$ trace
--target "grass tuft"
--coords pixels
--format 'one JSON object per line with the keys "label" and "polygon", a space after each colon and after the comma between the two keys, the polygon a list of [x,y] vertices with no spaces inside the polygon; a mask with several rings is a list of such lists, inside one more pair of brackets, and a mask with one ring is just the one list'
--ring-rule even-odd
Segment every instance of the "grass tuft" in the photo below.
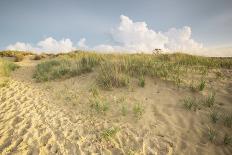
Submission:
{"label": "grass tuft", "polygon": [[205,80],[202,79],[198,87],[199,91],[203,91],[204,87],[205,89],[206,84]]}
{"label": "grass tuft", "polygon": [[94,98],[90,100],[90,107],[94,109],[96,112],[101,113],[105,113],[108,109],[109,111],[109,103],[106,101],[102,101],[98,98]]}
{"label": "grass tuft", "polygon": [[18,68],[19,68],[19,66],[9,61],[4,60],[0,59],[0,76],[10,76],[10,73]]}
{"label": "grass tuft", "polygon": [[214,129],[210,128],[208,130],[208,139],[212,142],[216,139],[217,133],[218,132]]}
{"label": "grass tuft", "polygon": [[139,79],[138,85],[141,87],[144,87],[145,85],[145,80],[143,76],[142,75]]}
{"label": "grass tuft", "polygon": [[230,136],[226,133],[224,136],[224,137],[223,141],[224,145],[231,145],[232,143],[232,137]]}
{"label": "grass tuft", "polygon": [[210,94],[205,98],[204,105],[207,107],[213,107],[215,102],[215,93],[214,92]]}
{"label": "grass tuft", "polygon": [[232,126],[232,114],[228,115],[230,114],[226,114],[225,116],[224,114],[223,121],[225,126],[231,128]]}
{"label": "grass tuft", "polygon": [[109,141],[110,140],[115,137],[119,130],[119,128],[113,127],[106,129],[101,133],[101,137],[104,139]]}
{"label": "grass tuft", "polygon": [[124,105],[122,105],[121,110],[122,115],[125,116],[127,115],[128,111],[127,107]]}
{"label": "grass tuft", "polygon": [[100,69],[100,71],[97,78],[98,83],[102,88],[109,89],[116,87],[116,88],[121,87],[128,86],[129,84],[130,79],[129,76],[123,73],[122,74],[121,68],[114,63],[104,63],[106,64],[101,64]]}
{"label": "grass tuft", "polygon": [[210,118],[213,123],[216,123],[220,118],[220,116],[218,112],[214,110],[214,112],[213,110],[210,114]]}
{"label": "grass tuft", "polygon": [[138,119],[140,119],[142,116],[144,112],[144,106],[143,108],[142,104],[138,103],[136,103],[133,108],[133,110],[134,116]]}
{"label": "grass tuft", "polygon": [[188,110],[192,110],[196,111],[198,106],[196,99],[193,97],[186,97],[183,101],[183,106]]}

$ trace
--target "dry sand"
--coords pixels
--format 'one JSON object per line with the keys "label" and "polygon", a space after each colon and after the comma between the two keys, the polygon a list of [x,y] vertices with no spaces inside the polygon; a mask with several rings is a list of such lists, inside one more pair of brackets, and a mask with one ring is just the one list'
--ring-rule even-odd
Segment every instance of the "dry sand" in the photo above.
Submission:
{"label": "dry sand", "polygon": [[[138,87],[136,83],[129,88],[117,89],[110,91],[106,91],[100,90],[100,96],[109,103],[109,110],[104,113],[98,113],[92,109],[89,100],[91,97],[89,90],[95,83],[95,78],[96,74],[92,73],[69,79],[52,82],[40,83],[35,83],[32,78],[34,68],[38,61],[25,60],[19,63],[22,67],[15,71],[10,78],[9,83],[7,87],[0,88],[0,154],[62,154],[66,155],[85,154],[150,154],[164,155],[169,154],[185,155],[190,154],[203,155],[207,154],[214,155],[225,154],[229,155],[232,154],[232,147],[223,145],[222,142],[222,135],[226,132],[232,134],[231,128],[223,127],[222,122],[214,125],[219,132],[217,140],[213,143],[208,140],[207,135],[207,130],[212,124],[208,116],[208,109],[202,109],[195,112],[184,109],[179,101],[188,95],[193,95],[198,98],[207,95],[211,85],[216,91],[216,106],[221,109],[227,112],[232,112],[232,81],[229,79],[218,81],[212,81],[206,90],[201,93],[191,93],[188,88],[178,88],[171,83],[155,79],[146,79],[146,84],[145,88]],[[141,103],[144,109],[144,113],[140,119],[135,119],[132,108],[137,103]],[[107,129],[114,127],[119,129],[115,136],[107,140],[102,137],[102,133]],[[120,110],[123,105],[128,109],[125,117]]]}

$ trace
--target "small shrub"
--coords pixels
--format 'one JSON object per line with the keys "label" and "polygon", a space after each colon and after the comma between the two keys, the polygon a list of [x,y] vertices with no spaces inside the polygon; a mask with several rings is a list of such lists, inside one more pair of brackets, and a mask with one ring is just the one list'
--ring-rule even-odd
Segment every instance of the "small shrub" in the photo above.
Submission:
{"label": "small shrub", "polygon": [[141,87],[144,87],[145,85],[145,80],[143,76],[142,75],[139,79],[138,85]]}
{"label": "small shrub", "polygon": [[40,60],[46,56],[40,55],[35,55],[33,59],[34,60]]}
{"label": "small shrub", "polygon": [[109,140],[115,137],[119,130],[119,128],[113,127],[106,129],[101,133],[101,137],[106,140]]}
{"label": "small shrub", "polygon": [[144,112],[144,108],[140,103],[136,103],[133,108],[133,112],[135,117],[138,119],[140,119],[142,116]]}
{"label": "small shrub", "polygon": [[209,94],[206,98],[204,102],[204,105],[207,107],[213,107],[215,102],[215,93],[210,93],[212,94]]}
{"label": "small shrub", "polygon": [[15,62],[19,62],[23,60],[24,59],[24,55],[20,54],[16,54],[15,57]]}
{"label": "small shrub", "polygon": [[226,133],[224,137],[223,142],[225,145],[231,145],[232,143],[232,137],[230,136]]}
{"label": "small shrub", "polygon": [[208,131],[208,139],[212,142],[216,139],[217,133],[217,131],[211,128],[209,128]]}

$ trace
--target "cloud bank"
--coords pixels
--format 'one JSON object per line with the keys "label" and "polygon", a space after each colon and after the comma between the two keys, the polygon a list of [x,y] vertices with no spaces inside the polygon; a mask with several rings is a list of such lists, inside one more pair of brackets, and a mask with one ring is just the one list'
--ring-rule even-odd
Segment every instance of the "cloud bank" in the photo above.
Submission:
{"label": "cloud bank", "polygon": [[86,43],[86,38],[81,38],[76,45],[68,38],[57,40],[51,37],[45,38],[44,40],[40,41],[35,45],[32,45],[29,43],[18,42],[14,44],[7,46],[6,49],[11,50],[35,51],[42,52],[67,52],[72,51],[77,49],[81,49],[112,52],[113,51],[138,52],[151,52],[155,49],[160,49],[171,52],[172,51],[188,51],[197,50],[202,48],[202,44],[195,41],[191,38],[191,28],[187,26],[180,29],[172,28],[165,32],[157,32],[154,30],[149,28],[145,22],[135,22],[128,17],[121,14],[120,18],[120,22],[118,26],[114,28],[109,32],[111,40],[111,44],[103,44],[97,45],[93,47],[89,47]]}

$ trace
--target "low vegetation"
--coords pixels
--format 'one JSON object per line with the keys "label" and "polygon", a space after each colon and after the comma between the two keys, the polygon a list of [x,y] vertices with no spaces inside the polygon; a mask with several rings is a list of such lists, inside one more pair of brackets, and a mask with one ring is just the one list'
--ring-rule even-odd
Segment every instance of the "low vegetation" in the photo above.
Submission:
{"label": "low vegetation", "polygon": [[90,100],[90,107],[98,113],[102,113],[105,114],[105,113],[109,108],[109,104],[106,99],[100,99],[99,97],[95,97],[91,99]]}
{"label": "low vegetation", "polygon": [[34,73],[34,77],[38,82],[47,81],[63,78],[66,78],[76,76],[84,73],[88,73],[92,71],[97,62],[89,57],[81,57],[83,58],[75,59],[69,59],[65,58],[55,59],[43,62],[37,65],[35,75]]}
{"label": "low vegetation", "polygon": [[216,123],[220,118],[220,116],[218,112],[214,110],[212,112],[211,110],[210,117],[211,121],[214,123]]}
{"label": "low vegetation", "polygon": [[143,76],[142,75],[139,79],[138,85],[141,87],[144,87],[145,85],[145,80]]}
{"label": "low vegetation", "polygon": [[216,138],[217,134],[218,134],[216,130],[212,128],[209,128],[208,131],[208,138],[212,143]]}
{"label": "low vegetation", "polygon": [[[156,77],[165,80],[171,81],[175,83],[178,87],[187,83],[182,79],[190,72],[195,72],[200,75],[205,76],[209,69],[220,68],[232,68],[232,58],[213,58],[203,57],[177,53],[175,54],[160,54],[156,55],[146,54],[97,54],[93,52],[84,52],[78,51],[72,53],[56,55],[56,58],[43,62],[38,65],[34,76],[36,80],[40,82],[47,81],[75,76],[85,73],[88,73],[94,71],[98,73],[97,82],[100,87],[108,89],[128,86],[133,78],[137,78],[139,82],[138,85],[144,88],[145,84],[144,76],[145,78],[147,76],[151,78]],[[201,91],[205,88],[206,84],[205,80],[202,79],[198,86],[195,86],[197,90]]]}
{"label": "low vegetation", "polygon": [[188,97],[190,96],[186,97],[183,101],[183,104],[185,108],[189,110],[193,110],[196,111],[198,107],[198,101],[193,97]]}
{"label": "low vegetation", "polygon": [[19,66],[11,62],[6,60],[0,59],[0,76],[9,76],[11,72],[18,68]]}
{"label": "low vegetation", "polygon": [[209,94],[205,99],[204,104],[205,106],[210,108],[210,107],[214,106],[215,100],[215,93],[213,92]]}
{"label": "low vegetation", "polygon": [[144,112],[144,106],[143,108],[142,104],[138,103],[136,103],[133,108],[133,110],[134,116],[138,119],[140,119],[142,116]]}
{"label": "low vegetation", "polygon": [[101,133],[101,137],[106,140],[108,141],[115,137],[119,130],[120,129],[116,127],[113,127],[106,129]]}
{"label": "low vegetation", "polygon": [[225,126],[231,128],[232,126],[232,114],[225,114],[223,117],[223,121]]}
{"label": "low vegetation", "polygon": [[13,57],[15,61],[15,62],[19,62],[23,60],[25,56],[29,55],[33,55],[34,54],[30,52],[20,51],[1,51],[0,53],[0,57]]}
{"label": "low vegetation", "polygon": [[224,144],[227,145],[231,145],[232,143],[232,137],[226,133],[224,136],[223,141]]}

